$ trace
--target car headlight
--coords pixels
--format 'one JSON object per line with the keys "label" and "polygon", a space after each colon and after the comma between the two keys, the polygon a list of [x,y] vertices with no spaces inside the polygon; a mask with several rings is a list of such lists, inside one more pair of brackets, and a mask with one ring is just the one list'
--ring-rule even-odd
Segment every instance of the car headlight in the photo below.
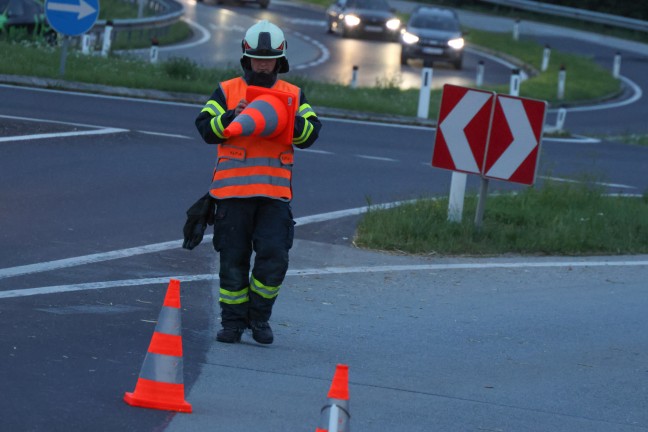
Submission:
{"label": "car headlight", "polygon": [[452,39],[448,41],[448,44],[451,48],[456,49],[458,50],[463,48],[464,46],[464,39],[462,38],[455,38],[457,39]]}
{"label": "car headlight", "polygon": [[400,19],[394,18],[389,20],[386,23],[386,27],[390,30],[396,30],[399,28],[400,28],[401,23]]}
{"label": "car headlight", "polygon": [[419,41],[419,37],[417,35],[404,31],[401,36],[403,42],[407,44],[414,44],[418,42]]}
{"label": "car headlight", "polygon": [[359,17],[355,15],[345,15],[344,20],[345,24],[350,27],[353,27],[358,25],[361,21]]}

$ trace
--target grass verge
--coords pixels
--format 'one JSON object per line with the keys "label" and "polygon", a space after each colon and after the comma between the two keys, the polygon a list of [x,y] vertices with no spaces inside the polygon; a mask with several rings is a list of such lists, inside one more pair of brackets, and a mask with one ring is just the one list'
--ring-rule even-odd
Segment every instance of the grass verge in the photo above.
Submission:
{"label": "grass verge", "polygon": [[447,221],[448,199],[422,199],[390,209],[374,208],[364,215],[358,226],[355,244],[361,247],[385,251],[429,255],[464,255],[477,256],[507,254],[546,255],[604,255],[648,253],[648,193],[639,198],[633,197],[606,196],[600,188],[584,184],[561,184],[548,182],[541,188],[530,187],[517,194],[489,196],[481,229],[477,229],[473,221],[477,202],[477,196],[466,196],[463,219],[460,223]]}

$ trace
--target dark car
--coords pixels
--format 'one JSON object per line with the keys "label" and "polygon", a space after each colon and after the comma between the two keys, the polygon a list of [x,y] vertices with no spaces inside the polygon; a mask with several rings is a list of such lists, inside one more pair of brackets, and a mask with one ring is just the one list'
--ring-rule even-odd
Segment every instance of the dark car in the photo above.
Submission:
{"label": "dark car", "polygon": [[327,29],[329,33],[336,33],[340,34],[344,37],[376,35],[392,40],[398,40],[401,28],[401,20],[396,16],[395,11],[386,0],[338,0],[326,10],[327,20]]}
{"label": "dark car", "polygon": [[4,31],[13,28],[24,28],[31,34],[36,28],[45,22],[45,17],[43,4],[35,0],[0,0],[0,31]]}
{"label": "dark car", "polygon": [[457,14],[451,9],[432,7],[418,7],[411,15],[401,35],[401,64],[406,64],[409,59],[421,59],[425,61],[442,61],[449,62],[458,70],[462,68],[464,43],[463,34]]}

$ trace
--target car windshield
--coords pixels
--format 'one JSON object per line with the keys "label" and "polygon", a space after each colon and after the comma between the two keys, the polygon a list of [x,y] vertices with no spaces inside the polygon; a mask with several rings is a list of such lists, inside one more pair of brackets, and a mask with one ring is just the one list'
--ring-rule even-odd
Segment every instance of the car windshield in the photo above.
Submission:
{"label": "car windshield", "polygon": [[412,27],[419,28],[433,29],[451,31],[459,31],[459,26],[458,22],[446,16],[435,15],[427,14],[420,14],[412,17],[410,24]]}
{"label": "car windshield", "polygon": [[353,7],[364,9],[381,10],[388,10],[390,9],[387,1],[383,0],[351,0],[348,2],[348,6]]}

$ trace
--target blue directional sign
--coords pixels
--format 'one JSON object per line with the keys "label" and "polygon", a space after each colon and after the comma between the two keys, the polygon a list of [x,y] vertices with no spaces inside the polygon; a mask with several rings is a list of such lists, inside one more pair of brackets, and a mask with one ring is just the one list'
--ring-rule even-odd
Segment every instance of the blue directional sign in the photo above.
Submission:
{"label": "blue directional sign", "polygon": [[72,36],[80,35],[88,31],[94,25],[99,13],[99,0],[46,0],[45,7],[45,13],[49,23],[56,31],[65,35]]}

